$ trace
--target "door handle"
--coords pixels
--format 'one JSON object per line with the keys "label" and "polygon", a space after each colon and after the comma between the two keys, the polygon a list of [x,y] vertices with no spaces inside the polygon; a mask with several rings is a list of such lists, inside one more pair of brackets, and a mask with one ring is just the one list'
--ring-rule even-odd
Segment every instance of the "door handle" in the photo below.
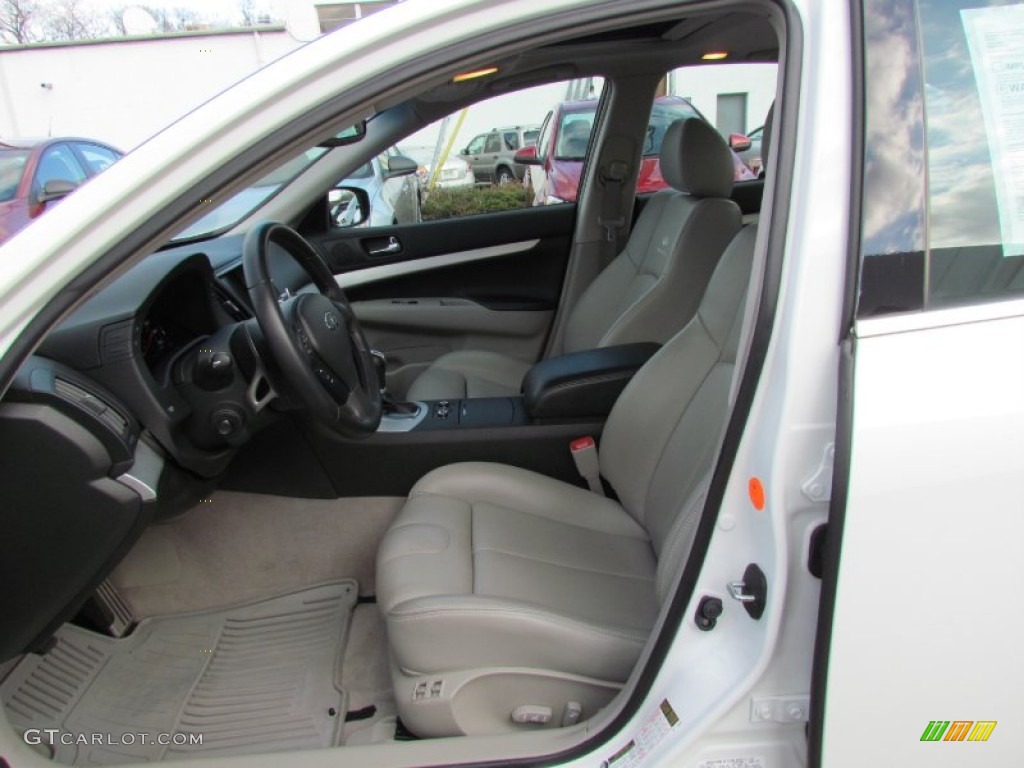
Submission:
{"label": "door handle", "polygon": [[385,244],[379,247],[373,248],[368,248],[368,254],[371,256],[379,256],[399,253],[402,250],[400,242],[396,236],[390,236],[387,239]]}

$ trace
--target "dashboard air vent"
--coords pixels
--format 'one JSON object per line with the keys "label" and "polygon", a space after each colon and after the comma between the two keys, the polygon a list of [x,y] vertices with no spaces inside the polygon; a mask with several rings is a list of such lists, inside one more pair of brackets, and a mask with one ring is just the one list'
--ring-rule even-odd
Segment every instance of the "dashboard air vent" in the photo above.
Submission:
{"label": "dashboard air vent", "polygon": [[124,417],[105,402],[86,390],[79,386],[59,377],[55,377],[53,381],[53,390],[60,397],[84,409],[104,423],[120,436],[124,435],[130,426]]}

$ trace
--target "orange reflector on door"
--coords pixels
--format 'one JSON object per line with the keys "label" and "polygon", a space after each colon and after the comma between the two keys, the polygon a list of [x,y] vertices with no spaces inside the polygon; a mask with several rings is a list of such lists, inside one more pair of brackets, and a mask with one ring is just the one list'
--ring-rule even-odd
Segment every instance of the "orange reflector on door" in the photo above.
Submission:
{"label": "orange reflector on door", "polygon": [[749,481],[748,488],[750,499],[755,509],[759,511],[763,511],[765,504],[765,492],[761,481],[756,477],[752,477]]}

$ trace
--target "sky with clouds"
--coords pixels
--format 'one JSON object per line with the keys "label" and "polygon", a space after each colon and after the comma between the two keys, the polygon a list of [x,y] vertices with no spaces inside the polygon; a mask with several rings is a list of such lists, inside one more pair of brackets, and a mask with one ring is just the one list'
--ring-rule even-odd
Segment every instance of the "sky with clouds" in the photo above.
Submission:
{"label": "sky with clouds", "polygon": [[[864,251],[869,254],[923,250],[926,229],[923,213],[927,210],[928,247],[939,248],[1000,243],[999,205],[996,198],[990,142],[960,11],[962,7],[1004,6],[1004,2],[919,0],[918,9],[924,34],[918,37],[911,5],[903,0],[870,0],[865,29],[867,39],[866,78],[868,82],[864,225]],[[924,60],[924,89],[920,85],[919,58]],[[997,167],[999,174],[1011,170]]]}

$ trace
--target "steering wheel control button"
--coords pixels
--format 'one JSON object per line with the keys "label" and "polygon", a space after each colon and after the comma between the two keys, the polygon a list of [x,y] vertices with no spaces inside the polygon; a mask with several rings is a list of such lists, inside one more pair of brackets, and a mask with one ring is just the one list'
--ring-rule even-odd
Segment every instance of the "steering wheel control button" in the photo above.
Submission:
{"label": "steering wheel control button", "polygon": [[297,335],[300,341],[300,344],[305,353],[310,356],[314,355],[314,351],[309,338],[305,331],[300,326],[297,330]]}
{"label": "steering wheel control button", "polygon": [[[297,232],[284,224],[268,221],[257,225],[248,232],[242,244],[242,263],[245,280],[260,333],[261,352],[272,358],[299,405],[304,405],[313,417],[330,430],[346,437],[373,434],[380,424],[383,410],[380,388],[374,372],[367,342],[343,292],[317,249]],[[316,291],[293,291],[279,303],[269,266],[277,257],[270,252],[272,247],[283,249],[311,279]],[[250,404],[255,397],[247,393]]]}

